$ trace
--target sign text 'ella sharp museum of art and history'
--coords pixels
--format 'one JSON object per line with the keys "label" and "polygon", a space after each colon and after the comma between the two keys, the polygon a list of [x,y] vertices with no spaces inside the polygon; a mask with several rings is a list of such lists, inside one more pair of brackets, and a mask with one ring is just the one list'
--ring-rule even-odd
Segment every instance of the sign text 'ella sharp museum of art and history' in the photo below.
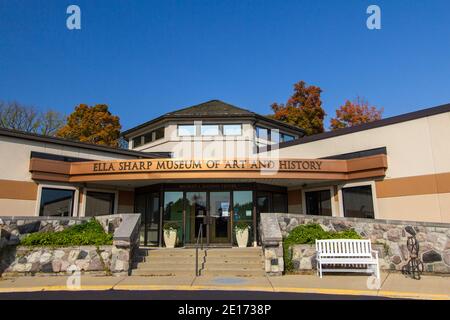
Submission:
{"label": "sign text 'ella sharp museum of art and history'", "polygon": [[66,216],[79,217],[136,212],[141,214],[141,244],[162,246],[162,227],[167,221],[181,225],[179,241],[181,246],[194,242],[202,219],[207,216],[210,222],[205,227],[208,244],[235,244],[234,225],[241,220],[252,225],[249,244],[258,245],[260,213],[288,213],[331,217],[450,223],[450,105],[439,106],[335,131],[309,136],[301,129],[217,100],[167,113],[124,132],[123,137],[129,141],[129,150],[118,149],[10,130],[0,129],[0,216]]}

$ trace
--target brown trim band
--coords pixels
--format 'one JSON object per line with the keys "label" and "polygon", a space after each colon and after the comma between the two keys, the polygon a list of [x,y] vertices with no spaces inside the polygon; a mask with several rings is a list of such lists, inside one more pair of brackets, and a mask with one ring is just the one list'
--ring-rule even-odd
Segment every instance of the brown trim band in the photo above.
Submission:
{"label": "brown trim band", "polygon": [[[387,165],[387,155],[377,155],[368,157],[348,160],[300,159],[283,159],[275,160],[267,159],[249,160],[205,160],[188,171],[185,164],[179,165],[176,170],[174,166],[177,161],[190,161],[186,160],[151,159],[147,160],[123,160],[78,162],[66,163],[52,160],[40,159],[32,159],[30,163],[30,169],[33,179],[43,180],[73,182],[140,180],[162,180],[169,179],[173,180],[194,179],[249,179],[262,180],[266,179],[327,180],[349,180],[384,176]],[[273,162],[279,165],[279,171],[263,171],[262,167],[254,166],[254,161],[264,163]],[[236,167],[226,166],[229,161],[239,163]],[[167,165],[170,161],[171,166]],[[217,165],[213,164],[217,161]]]}
{"label": "brown trim band", "polygon": [[38,185],[34,182],[21,181],[9,180],[0,180],[0,199],[4,199],[27,200],[37,200],[37,195]]}
{"label": "brown trim band", "polygon": [[409,177],[388,179],[381,181],[376,181],[377,198],[383,198],[407,196],[450,193],[450,173],[441,173],[439,174],[433,174]]}

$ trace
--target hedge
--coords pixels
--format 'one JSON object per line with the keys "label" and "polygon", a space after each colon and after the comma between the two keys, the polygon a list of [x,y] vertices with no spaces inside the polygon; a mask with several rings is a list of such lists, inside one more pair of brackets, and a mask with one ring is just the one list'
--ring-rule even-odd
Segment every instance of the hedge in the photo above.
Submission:
{"label": "hedge", "polygon": [[363,239],[357,232],[352,229],[347,230],[338,232],[332,231],[325,231],[319,224],[313,223],[308,224],[296,226],[283,241],[284,254],[285,268],[286,271],[293,271],[292,254],[290,249],[293,245],[300,244],[314,244],[315,240],[330,239]]}
{"label": "hedge", "polygon": [[32,233],[22,239],[19,245],[28,246],[68,246],[91,245],[111,245],[113,240],[113,235],[105,232],[101,224],[96,219],[92,219],[84,223],[72,226],[62,231],[54,232],[42,232]]}

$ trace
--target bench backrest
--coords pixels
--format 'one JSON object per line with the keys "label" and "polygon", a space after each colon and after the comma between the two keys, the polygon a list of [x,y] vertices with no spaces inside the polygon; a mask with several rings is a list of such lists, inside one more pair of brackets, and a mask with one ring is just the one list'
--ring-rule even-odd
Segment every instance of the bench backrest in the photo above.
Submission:
{"label": "bench backrest", "polygon": [[371,244],[370,240],[362,239],[328,239],[326,240],[316,240],[316,251],[320,252],[320,256],[346,257],[371,257]]}

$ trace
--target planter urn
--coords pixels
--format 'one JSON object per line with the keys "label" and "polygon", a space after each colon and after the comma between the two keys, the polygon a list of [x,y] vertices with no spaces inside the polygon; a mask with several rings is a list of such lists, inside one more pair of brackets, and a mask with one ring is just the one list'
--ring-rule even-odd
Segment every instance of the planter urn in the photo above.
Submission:
{"label": "planter urn", "polygon": [[248,227],[244,229],[236,229],[236,238],[238,245],[239,249],[240,248],[248,247],[247,246],[249,235],[249,229]]}
{"label": "planter urn", "polygon": [[177,230],[175,229],[167,229],[163,231],[164,237],[164,242],[166,247],[169,248],[174,248],[176,243],[177,235]]}

